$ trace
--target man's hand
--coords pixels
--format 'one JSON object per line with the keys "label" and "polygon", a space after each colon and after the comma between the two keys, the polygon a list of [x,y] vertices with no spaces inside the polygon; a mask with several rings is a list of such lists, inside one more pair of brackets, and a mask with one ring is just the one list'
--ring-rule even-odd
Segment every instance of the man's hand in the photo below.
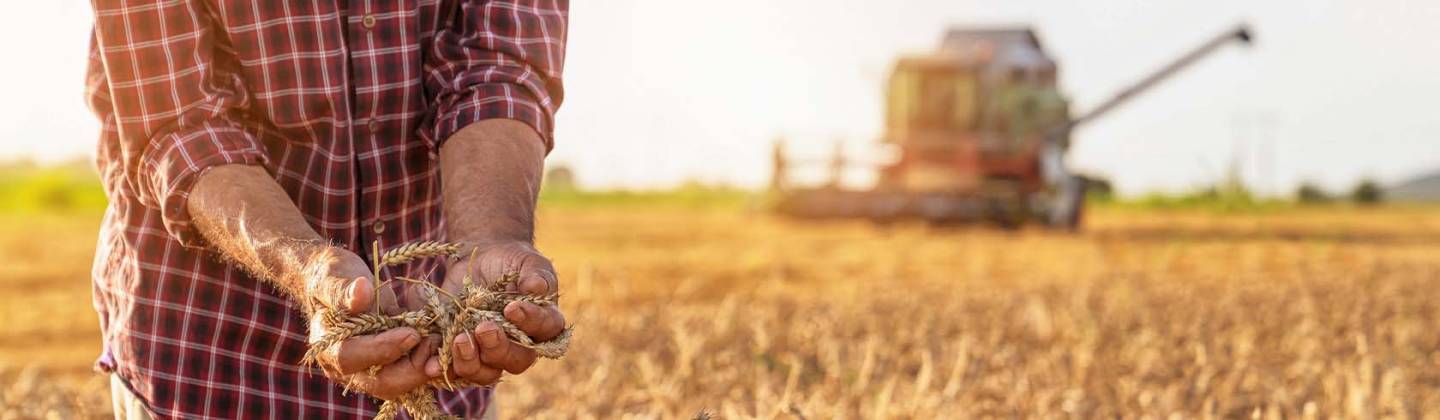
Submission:
{"label": "man's hand", "polygon": [[[318,363],[331,379],[372,396],[387,400],[394,399],[415,388],[424,385],[430,378],[424,373],[424,365],[430,354],[435,353],[435,344],[417,347],[421,342],[420,334],[413,328],[400,327],[377,334],[353,337],[325,349],[318,358]],[[377,299],[372,275],[359,257],[349,251],[330,249],[334,259],[326,273],[307,282],[307,295],[334,309],[353,315],[376,310]],[[387,314],[398,314],[400,310],[393,292],[388,288],[383,288],[378,295],[378,309]],[[310,340],[313,344],[326,334],[326,327],[319,317],[312,317],[309,324]],[[373,377],[368,372],[372,366],[382,366]]]}
{"label": "man's hand", "polygon": [[[551,262],[533,248],[534,217],[546,149],[544,139],[528,125],[514,120],[490,119],[471,124],[452,135],[440,149],[442,202],[449,239],[472,245],[475,252],[465,251],[465,258],[449,266],[444,286],[448,290],[458,290],[467,274],[479,284],[491,284],[507,274],[520,274],[515,291],[535,295],[559,294],[558,283]],[[535,352],[511,342],[498,326],[490,322],[483,322],[474,330],[455,337],[451,373],[480,385],[494,384],[504,371],[520,374],[535,362]],[[557,307],[540,307],[529,303],[513,302],[504,309],[505,317],[536,341],[550,340],[563,331],[565,319]],[[426,373],[435,378],[442,374],[437,357],[427,362]]]}
{"label": "man's hand", "polygon": [[[519,274],[519,281],[509,286],[509,291],[537,296],[552,295],[560,291],[552,263],[526,242],[505,242],[473,244],[473,252],[469,252],[448,267],[443,288],[451,293],[461,290],[465,276],[481,286],[493,284],[508,274]],[[489,385],[497,382],[504,371],[519,375],[536,362],[536,353],[509,340],[499,326],[489,321],[480,323],[475,330],[455,336],[452,353],[451,375],[479,385]],[[565,327],[565,318],[557,306],[543,307],[526,302],[515,301],[506,306],[503,313],[507,319],[536,341],[546,341],[559,335]],[[438,378],[442,375],[439,357],[432,357],[426,362],[425,372],[429,377]],[[407,299],[413,305],[422,300],[412,289]]]}

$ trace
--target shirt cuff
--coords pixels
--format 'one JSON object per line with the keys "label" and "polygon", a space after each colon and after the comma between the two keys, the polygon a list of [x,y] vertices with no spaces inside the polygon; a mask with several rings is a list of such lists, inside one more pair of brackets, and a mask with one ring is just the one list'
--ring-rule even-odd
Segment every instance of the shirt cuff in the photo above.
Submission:
{"label": "shirt cuff", "polygon": [[489,119],[509,119],[524,123],[532,127],[542,138],[547,154],[553,147],[553,111],[543,105],[530,90],[512,83],[485,83],[472,86],[462,94],[451,96],[449,100],[441,99],[432,128],[436,151],[455,133],[470,124]]}
{"label": "shirt cuff", "polygon": [[227,164],[266,165],[267,159],[253,135],[228,124],[207,122],[197,127],[160,136],[151,141],[141,160],[142,191],[152,199],[150,204],[156,206],[161,212],[163,225],[168,233],[185,247],[200,248],[204,243],[202,236],[194,229],[188,207],[188,200],[191,190],[198,179],[211,168]]}

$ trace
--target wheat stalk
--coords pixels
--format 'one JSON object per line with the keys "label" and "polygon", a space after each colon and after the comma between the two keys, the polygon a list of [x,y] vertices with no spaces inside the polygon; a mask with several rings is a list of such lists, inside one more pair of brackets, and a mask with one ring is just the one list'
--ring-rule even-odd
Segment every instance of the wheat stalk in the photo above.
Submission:
{"label": "wheat stalk", "polygon": [[[542,342],[536,342],[503,316],[503,309],[511,302],[520,301],[546,307],[557,304],[558,295],[534,296],[507,291],[518,279],[518,273],[509,273],[491,285],[482,286],[465,277],[462,289],[458,294],[448,292],[426,280],[398,277],[383,282],[399,281],[425,287],[429,298],[427,307],[395,315],[372,313],[350,315],[323,305],[313,314],[326,326],[326,333],[307,350],[302,362],[315,366],[321,354],[347,339],[361,335],[372,334],[403,326],[414,328],[422,334],[443,333],[443,344],[438,351],[443,377],[430,383],[431,388],[454,390],[459,385],[471,385],[463,381],[452,381],[450,377],[451,351],[455,336],[476,328],[481,322],[490,321],[499,326],[512,342],[535,351],[538,356],[553,359],[563,357],[571,341],[572,327],[566,327],[558,337]],[[403,410],[417,418],[449,418],[439,408],[430,389],[420,388],[393,400],[383,401],[377,413],[376,419],[393,419]],[[422,258],[456,255],[462,246],[458,244],[427,241],[407,244],[388,251],[377,258],[381,266],[401,264]],[[369,373],[375,374],[380,367],[372,366]]]}

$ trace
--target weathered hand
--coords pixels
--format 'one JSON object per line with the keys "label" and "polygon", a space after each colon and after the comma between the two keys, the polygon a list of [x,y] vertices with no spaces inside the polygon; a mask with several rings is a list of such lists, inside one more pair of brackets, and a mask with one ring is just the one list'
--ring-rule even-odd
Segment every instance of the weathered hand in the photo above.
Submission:
{"label": "weathered hand", "polygon": [[[435,345],[421,346],[421,337],[414,328],[400,327],[377,334],[353,337],[325,349],[318,358],[317,362],[331,379],[378,398],[390,400],[426,383],[430,378],[424,373],[424,363],[435,350]],[[307,288],[310,297],[352,316],[375,310],[376,296],[372,275],[359,257],[347,251],[331,249],[333,260],[327,272],[308,281]],[[394,293],[385,287],[378,295],[379,310],[387,314],[395,314],[400,312]],[[311,317],[309,339],[313,344],[326,334],[326,327],[319,317]],[[382,366],[373,376],[369,372],[371,366]]]}
{"label": "weathered hand", "polygon": [[[467,275],[474,281],[484,285],[492,284],[508,274],[519,273],[518,281],[509,287],[511,291],[538,296],[558,294],[559,288],[553,265],[530,244],[523,242],[495,242],[470,245],[474,252],[464,251],[461,258],[449,265],[443,287],[447,291],[455,292],[460,290]],[[528,369],[536,360],[536,352],[510,341],[497,325],[491,322],[482,322],[473,331],[455,336],[451,371],[453,375],[478,385],[492,385],[500,379],[502,371],[518,374]],[[542,307],[531,303],[518,301],[505,306],[504,317],[536,341],[546,341],[559,335],[565,329],[565,318],[557,306]],[[425,366],[425,373],[435,379],[442,375],[439,358],[431,357]]]}

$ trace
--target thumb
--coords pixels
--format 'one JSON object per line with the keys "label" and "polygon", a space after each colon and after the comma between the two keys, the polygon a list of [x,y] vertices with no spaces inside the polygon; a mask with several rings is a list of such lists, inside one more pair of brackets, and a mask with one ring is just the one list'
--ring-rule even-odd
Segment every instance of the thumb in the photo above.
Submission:
{"label": "thumb", "polygon": [[345,311],[352,315],[364,313],[371,308],[375,293],[374,288],[369,279],[361,276],[351,280],[350,286],[346,289],[346,293],[343,302],[345,307]]}

